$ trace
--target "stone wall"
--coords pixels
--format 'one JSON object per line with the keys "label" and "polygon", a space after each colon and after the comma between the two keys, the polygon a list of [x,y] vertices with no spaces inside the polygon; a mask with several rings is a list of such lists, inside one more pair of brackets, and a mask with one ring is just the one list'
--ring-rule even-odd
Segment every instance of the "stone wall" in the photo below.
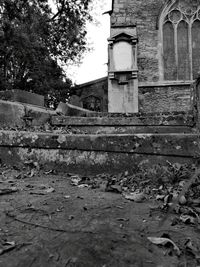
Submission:
{"label": "stone wall", "polygon": [[138,46],[138,59],[139,77],[139,81],[152,81],[154,82],[159,80],[159,44],[158,19],[165,1],[163,0],[150,0],[146,1],[142,0],[115,0],[113,3],[113,11],[111,15],[111,36],[117,32],[117,29],[121,30],[121,27],[130,27],[137,26],[137,32],[139,41]]}
{"label": "stone wall", "polygon": [[20,129],[24,129],[29,126],[31,127],[34,126],[43,126],[48,122],[50,121],[51,116],[56,115],[56,111],[42,107],[31,105],[24,103],[20,103],[8,101],[0,100],[0,129],[8,129],[13,128]]}
{"label": "stone wall", "polygon": [[18,131],[0,131],[0,159],[3,164],[20,167],[21,168],[26,161],[39,162],[44,169],[54,169],[58,171],[79,173],[85,175],[104,173],[121,173],[127,171],[131,174],[139,167],[151,167],[155,164],[159,164],[166,165],[166,162],[186,164],[191,163],[197,163],[200,153],[200,143],[199,134],[148,134],[125,134],[87,135],[78,135],[42,133],[22,132]]}
{"label": "stone wall", "polygon": [[[142,0],[113,0],[113,9],[111,13],[111,38],[122,32],[129,34],[135,29],[136,35],[138,38],[138,47],[137,56],[139,87],[138,93],[139,97],[139,112],[144,113],[184,111],[185,112],[193,110],[193,93],[191,85],[192,82],[178,81],[163,81],[163,71],[161,61],[161,40],[159,28],[159,20],[163,9],[166,3],[170,5],[171,1],[161,0],[150,0],[146,1]],[[76,103],[71,103],[83,107],[83,100],[91,95],[101,99],[101,111],[106,112],[108,108],[108,83],[106,78],[102,79],[78,86],[77,91]],[[114,92],[115,94],[118,91],[119,95],[122,91],[119,85]]]}
{"label": "stone wall", "polygon": [[[139,112],[143,113],[166,112],[183,111],[185,112],[193,110],[193,103],[192,99],[193,95],[193,91],[192,86],[188,83],[169,83],[167,84],[158,82],[156,83],[145,83],[139,83]],[[98,97],[103,100],[102,111],[103,112],[107,112],[108,94],[108,85],[107,78],[103,78],[98,82],[94,81],[87,84],[80,85],[76,90],[76,97],[71,99],[77,100],[72,104],[82,107],[82,100],[86,98],[91,95]]]}
{"label": "stone wall", "polygon": [[42,95],[37,94],[30,92],[17,89],[13,89],[15,90],[0,91],[0,98],[1,100],[12,101],[17,102],[30,104],[38,106],[44,107],[44,96]]}
{"label": "stone wall", "polygon": [[186,111],[184,112],[191,111],[193,108],[193,101],[192,97],[193,95],[193,91],[192,87],[188,84],[174,84],[164,85],[160,84],[156,85],[141,84],[139,87],[139,111],[143,113],[163,112]]}
{"label": "stone wall", "polygon": [[108,81],[107,76],[103,78],[99,79],[86,83],[79,85],[78,84],[72,93],[72,95],[70,101],[71,104],[74,105],[84,108],[90,109],[87,105],[90,101],[96,98],[100,104],[99,110],[95,110],[95,111],[106,112],[108,111]]}

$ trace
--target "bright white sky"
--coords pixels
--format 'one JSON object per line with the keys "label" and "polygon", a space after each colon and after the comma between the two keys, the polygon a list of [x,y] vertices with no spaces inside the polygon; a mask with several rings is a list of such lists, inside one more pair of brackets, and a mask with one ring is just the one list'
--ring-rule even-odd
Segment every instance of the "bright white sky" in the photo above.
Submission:
{"label": "bright white sky", "polygon": [[108,45],[107,38],[109,38],[110,32],[110,17],[108,14],[102,15],[102,13],[111,10],[111,0],[96,0],[97,4],[95,6],[94,14],[97,19],[100,23],[100,25],[90,24],[87,26],[88,34],[88,42],[92,45],[90,45],[93,49],[93,50],[84,55],[81,66],[72,66],[69,68],[67,68],[67,73],[70,78],[77,84],[79,84],[94,80],[103,77],[107,75],[107,64],[108,60],[107,49]]}

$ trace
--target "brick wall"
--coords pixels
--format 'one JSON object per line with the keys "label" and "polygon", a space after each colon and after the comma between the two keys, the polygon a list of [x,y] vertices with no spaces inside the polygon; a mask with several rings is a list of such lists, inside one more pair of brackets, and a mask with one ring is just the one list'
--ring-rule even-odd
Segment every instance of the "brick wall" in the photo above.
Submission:
{"label": "brick wall", "polygon": [[159,80],[159,45],[158,32],[157,25],[159,16],[165,1],[163,0],[114,0],[113,12],[111,16],[111,36],[116,31],[117,27],[126,26],[131,26],[136,25],[139,40],[138,47],[138,57],[139,77],[139,81],[152,81],[154,82]]}

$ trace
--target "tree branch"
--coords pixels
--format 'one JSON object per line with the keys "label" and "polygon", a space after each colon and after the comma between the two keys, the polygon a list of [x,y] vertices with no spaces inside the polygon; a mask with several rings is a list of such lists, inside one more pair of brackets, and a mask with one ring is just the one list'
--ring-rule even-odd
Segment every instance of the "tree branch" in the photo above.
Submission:
{"label": "tree branch", "polygon": [[64,12],[64,7],[66,3],[65,0],[63,0],[62,3],[61,9],[59,9],[57,13],[50,19],[50,21],[55,20],[55,18],[59,16],[61,13],[62,15],[63,10]]}

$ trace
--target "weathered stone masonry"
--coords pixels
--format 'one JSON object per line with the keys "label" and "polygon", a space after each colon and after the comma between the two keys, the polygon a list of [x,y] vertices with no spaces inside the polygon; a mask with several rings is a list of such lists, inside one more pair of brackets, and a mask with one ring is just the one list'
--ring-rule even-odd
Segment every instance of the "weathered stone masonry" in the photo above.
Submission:
{"label": "weathered stone masonry", "polygon": [[178,112],[183,111],[187,112],[193,110],[193,87],[188,84],[174,84],[168,85],[164,84],[152,85],[145,83],[144,84],[140,83],[139,90],[139,112],[143,113],[164,112],[172,112],[176,111]]}
{"label": "weathered stone masonry", "polygon": [[[173,7],[174,11],[178,7],[182,11],[183,9],[182,17],[177,24],[177,29],[180,22],[185,23],[198,20],[197,15],[189,15],[188,20],[185,14],[189,13],[194,14],[199,10],[200,5],[199,1],[190,1],[182,0],[178,1],[174,0],[151,0],[147,1],[139,0],[113,0],[113,9],[111,13],[111,37],[124,31],[125,32],[130,31],[135,28],[136,30],[138,40],[137,47],[137,56],[138,78],[139,83],[138,88],[139,106],[137,111],[146,113],[150,112],[183,111],[193,110],[192,97],[193,99],[192,79],[188,79],[188,77],[192,77],[189,73],[188,66],[189,62],[185,62],[186,68],[183,64],[186,44],[184,38],[173,42],[178,42],[181,47],[175,48],[180,50],[176,51],[180,55],[176,54],[177,62],[182,64],[178,70],[180,74],[181,70],[183,74],[175,79],[167,78],[164,71],[164,59],[166,61],[165,65],[168,64],[169,70],[173,68],[173,60],[172,62],[173,51],[170,51],[171,45],[170,32],[168,31],[164,39],[163,36],[164,21],[169,20],[167,10]],[[164,58],[164,45],[169,55],[169,59]],[[181,28],[178,36],[180,37],[187,33]],[[194,40],[192,40],[192,44],[198,46],[198,37]],[[181,12],[177,10],[178,14],[174,13],[176,20],[176,16],[180,16]],[[193,57],[198,52],[193,47]],[[189,34],[188,38],[193,38]],[[197,27],[197,22],[194,27]]]}
{"label": "weathered stone masonry", "polygon": [[[12,125],[16,123],[23,128],[25,123],[40,130],[40,125],[46,124],[48,132],[8,131],[0,131],[0,158],[3,163],[22,166],[28,160],[39,162],[40,166],[66,172],[79,172],[83,174],[111,172],[116,173],[128,171],[133,174],[139,166],[152,168],[154,164],[188,163],[193,164],[199,164],[200,154],[200,140],[199,135],[200,115],[200,81],[198,80],[194,89],[191,68],[192,61],[188,61],[185,69],[182,58],[180,70],[175,66],[176,73],[167,68],[167,75],[163,75],[162,61],[163,63],[163,45],[159,27],[164,24],[160,22],[163,14],[164,23],[169,23],[166,27],[170,35],[170,19],[167,12],[173,12],[177,4],[184,4],[188,8],[187,12],[193,12],[194,16],[195,27],[200,24],[200,0],[172,0],[166,1],[160,0],[114,0],[111,14],[111,34],[109,40],[109,58],[113,61],[108,63],[108,77],[79,86],[74,97],[75,104],[85,107],[90,107],[95,110],[101,107],[101,111],[107,111],[106,106],[109,95],[105,88],[111,89],[112,114],[95,112],[91,112],[91,117],[71,117],[59,116],[43,108],[36,108],[10,102],[2,103],[2,109],[0,120],[3,126],[9,119]],[[166,44],[169,61],[165,58],[167,67],[172,66],[170,47],[170,39],[166,33]],[[179,19],[180,12],[184,22],[180,25],[186,25],[186,17],[179,10],[173,14]],[[178,78],[183,77],[185,70],[190,70],[190,80]],[[180,37],[179,43],[183,44],[180,55],[185,55],[185,44]],[[198,60],[200,52],[192,47]],[[183,69],[182,76],[176,75],[179,71]],[[195,46],[200,40],[200,36],[194,42]],[[167,79],[166,77],[176,77],[176,79]],[[195,63],[195,72],[199,65]],[[182,27],[180,32],[186,33]],[[8,120],[5,121],[5,112]],[[121,110],[117,110],[120,105]],[[200,29],[198,26],[195,31]]]}
{"label": "weathered stone masonry", "polygon": [[[139,83],[138,93],[139,103],[139,113],[170,112],[179,111],[183,111],[187,112],[193,110],[193,96],[192,92],[193,90],[190,85],[190,83],[174,83],[168,84],[156,83],[148,83]],[[73,100],[71,103],[78,106],[83,107],[83,100],[87,99],[91,96],[98,99],[102,99],[102,105],[101,112],[107,112],[108,110],[107,106],[108,100],[108,88],[107,77],[101,80],[101,85],[95,81],[85,84],[84,84],[76,89],[78,97],[76,102]]]}
{"label": "weathered stone masonry", "polygon": [[[106,112],[107,99],[111,93],[111,97],[115,97],[115,99],[111,100],[112,106],[116,106],[116,99],[118,100],[117,94],[122,97],[124,91],[124,98],[128,98],[125,91],[128,91],[128,88],[133,88],[135,84],[134,79],[129,77],[134,75],[138,81],[138,112],[147,113],[160,112],[183,111],[187,112],[193,110],[193,85],[193,80],[189,79],[188,64],[183,71],[181,76],[184,79],[170,79],[170,75],[173,74],[173,62],[169,57],[168,65],[172,64],[172,71],[169,67],[169,75],[164,73],[163,57],[164,39],[162,38],[163,22],[166,17],[166,10],[170,10],[173,4],[177,5],[181,4],[197,11],[200,6],[199,0],[192,1],[182,0],[178,1],[174,0],[151,0],[147,1],[139,0],[113,0],[113,8],[110,13],[111,17],[111,28],[109,42],[109,50],[113,50],[110,46],[110,40],[115,39],[117,35],[124,34],[130,34],[130,37],[135,35],[135,39],[137,48],[137,56],[136,69],[131,73],[127,74],[128,80],[127,88],[123,84],[119,84],[119,79],[113,79],[112,76],[115,75],[112,71],[112,66],[110,69],[108,81],[102,80],[104,87],[102,91],[102,85],[95,82],[97,81],[90,82],[88,86],[84,85],[81,92],[80,101],[85,98],[87,94],[105,100],[100,110]],[[165,48],[170,54],[171,40],[168,35],[165,39],[166,43]],[[182,70],[185,65],[181,65],[179,72],[179,77]],[[197,34],[196,45],[197,46],[199,38]],[[198,57],[197,48],[194,55]],[[109,54],[109,67],[111,59]],[[183,53],[185,49],[183,45]],[[179,42],[181,44],[182,38]],[[167,80],[164,79],[168,76]]]}
{"label": "weathered stone masonry", "polygon": [[142,82],[146,81],[151,82],[151,81],[155,82],[159,80],[159,39],[158,20],[163,6],[166,1],[160,0],[150,0],[146,1],[142,0],[115,0],[113,4],[113,12],[111,16],[111,33],[124,26],[128,26],[131,27],[135,25],[137,28],[138,40],[139,38],[138,47],[138,61],[139,77],[139,81]]}

